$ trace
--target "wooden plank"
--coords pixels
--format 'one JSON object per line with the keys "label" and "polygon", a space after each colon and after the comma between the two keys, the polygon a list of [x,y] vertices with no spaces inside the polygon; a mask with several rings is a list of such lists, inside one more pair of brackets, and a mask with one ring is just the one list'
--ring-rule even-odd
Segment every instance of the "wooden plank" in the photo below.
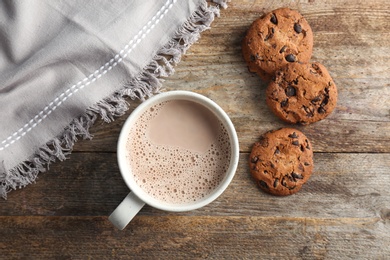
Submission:
{"label": "wooden plank", "polygon": [[[139,214],[144,215],[219,216],[239,215],[244,216],[275,216],[329,218],[334,217],[348,218],[352,217],[367,218],[376,217],[390,209],[390,191],[385,183],[390,183],[390,154],[368,154],[316,153],[314,158],[315,166],[315,171],[309,181],[298,194],[287,197],[276,197],[266,194],[259,190],[251,177],[247,163],[248,154],[241,154],[238,169],[232,182],[228,188],[217,200],[205,207],[196,211],[180,213],[168,213],[146,206]],[[50,172],[41,174],[38,182],[21,190],[10,193],[9,200],[0,200],[0,216],[24,215],[61,216],[108,216],[128,193],[128,189],[121,178],[116,161],[116,153],[74,153],[66,163],[56,163],[51,166]]]}
{"label": "wooden plank", "polygon": [[[233,114],[232,110],[229,106],[235,107],[237,103],[242,102],[241,115],[230,115],[238,133],[241,151],[248,152],[253,143],[257,140],[262,133],[272,129],[277,129],[281,127],[294,127],[304,132],[313,143],[314,152],[358,152],[362,151],[369,152],[390,152],[390,121],[385,121],[389,116],[384,114],[384,110],[379,107],[387,104],[387,100],[384,104],[379,102],[372,105],[367,104],[367,108],[360,104],[363,101],[352,98],[356,102],[350,102],[350,104],[358,104],[355,108],[348,105],[339,105],[334,113],[324,120],[308,126],[300,126],[287,124],[281,121],[272,114],[266,106],[265,101],[265,97],[258,93],[253,93],[252,103],[247,98],[252,93],[245,93],[243,89],[240,93],[239,101],[224,99],[222,92],[215,92],[209,91],[207,95],[219,104],[226,110],[228,114]],[[106,124],[99,122],[91,131],[95,138],[91,141],[79,141],[74,148],[75,151],[92,151],[115,152],[117,141],[121,127],[127,117],[125,116],[110,124]],[[235,92],[234,90],[224,87],[225,93]],[[194,92],[207,93],[208,87],[204,90],[197,90]],[[379,95],[380,91],[376,91],[375,95]],[[366,90],[367,94],[373,91]],[[378,111],[377,115],[374,111]],[[258,112],[252,113],[257,110]]]}
{"label": "wooden plank", "polygon": [[390,254],[390,234],[389,226],[384,224],[390,220],[377,217],[360,219],[352,218],[305,218],[234,216],[230,217],[203,217],[163,216],[159,217],[137,216],[124,231],[118,231],[109,223],[106,217],[0,217],[0,247],[2,258],[51,259],[158,259],[227,259],[287,259],[386,259]]}
{"label": "wooden plank", "polygon": [[[360,85],[349,84],[342,84],[344,90],[339,91],[339,103],[335,111],[326,119],[308,126],[289,125],[283,122],[270,112],[265,103],[265,87],[255,86],[255,82],[248,82],[246,86],[233,85],[229,86],[214,84],[208,87],[209,82],[203,86],[201,81],[196,82],[200,86],[194,86],[190,84],[184,85],[181,89],[193,91],[206,95],[215,101],[229,114],[238,132],[241,151],[248,152],[253,144],[261,134],[269,130],[284,127],[294,127],[304,132],[313,143],[314,151],[319,152],[390,152],[390,110],[390,88],[383,82],[386,80],[377,80],[368,86],[363,79]],[[99,121],[92,129],[93,141],[81,141],[76,144],[75,151],[106,151],[115,152],[117,141],[121,127],[133,108],[126,115],[110,124],[106,124]],[[177,82],[172,81],[172,85],[181,85]],[[133,107],[140,103],[133,101]],[[353,80],[356,84],[360,80]],[[254,76],[249,76],[255,81]],[[344,78],[339,81],[346,81]]]}

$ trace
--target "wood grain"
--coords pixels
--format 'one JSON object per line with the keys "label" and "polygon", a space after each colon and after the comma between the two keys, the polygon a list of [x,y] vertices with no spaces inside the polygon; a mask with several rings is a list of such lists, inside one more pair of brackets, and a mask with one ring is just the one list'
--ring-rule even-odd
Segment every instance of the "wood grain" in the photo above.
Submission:
{"label": "wood grain", "polygon": [[[109,124],[98,121],[92,129],[94,139],[90,141],[79,141],[67,161],[50,165],[48,172],[39,175],[36,184],[10,193],[7,201],[0,200],[0,258],[9,259],[252,259],[389,259],[390,253],[390,115],[390,8],[387,0],[358,1],[340,0],[321,1],[317,0],[295,1],[236,0],[231,2],[197,43],[192,46],[175,69],[175,74],[164,81],[164,91],[180,89],[198,92],[216,101],[230,116],[238,133],[241,153],[237,172],[230,186],[219,198],[204,208],[189,212],[171,213],[145,206],[124,231],[118,231],[108,222],[107,217],[128,192],[118,170],[116,159],[116,144],[120,129],[126,118],[140,101],[130,101],[131,108],[126,115]],[[286,6],[299,10],[309,22],[314,32],[314,52],[311,60],[323,63],[329,70],[338,88],[339,97],[336,109],[326,120],[307,126],[293,126],[305,133],[313,144],[315,169],[311,178],[298,194],[287,197],[274,197],[260,191],[251,177],[247,165],[248,155],[253,144],[265,131],[291,125],[282,122],[273,115],[265,104],[265,83],[248,71],[241,55],[241,41],[251,22],[265,12],[282,6]]]}
{"label": "wood grain", "polygon": [[390,248],[377,243],[378,238],[385,244],[390,243],[390,235],[384,221],[379,218],[307,218],[230,216],[226,217],[198,217],[166,216],[162,217],[142,216],[137,216],[124,231],[114,230],[105,217],[0,217],[2,228],[0,232],[0,237],[8,236],[10,243],[0,242],[1,253],[15,258],[98,259],[145,259],[219,259],[223,258],[236,259],[262,259],[266,258],[311,259],[333,259],[346,258],[369,259],[385,259],[390,253]]}

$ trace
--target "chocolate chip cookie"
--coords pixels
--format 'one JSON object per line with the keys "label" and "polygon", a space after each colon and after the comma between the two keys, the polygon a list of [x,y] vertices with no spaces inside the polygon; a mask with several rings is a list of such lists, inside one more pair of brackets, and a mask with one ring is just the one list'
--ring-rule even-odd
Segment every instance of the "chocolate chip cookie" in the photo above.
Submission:
{"label": "chocolate chip cookie", "polygon": [[305,18],[296,11],[288,8],[280,8],[266,14],[253,22],[242,42],[242,50],[244,58],[248,66],[249,71],[255,72],[264,80],[268,81],[277,70],[289,63],[299,62],[308,62],[311,58],[313,47],[313,34],[311,28]]}
{"label": "chocolate chip cookie", "polygon": [[275,131],[270,131],[262,135],[259,141],[254,144],[249,158],[249,163],[251,174],[261,189],[270,194],[283,196],[293,194],[299,191],[304,183],[310,178],[313,168],[313,153],[311,143],[303,133],[295,129],[289,128],[283,128]]}
{"label": "chocolate chip cookie", "polygon": [[329,115],[335,108],[337,101],[337,89],[334,82],[326,68],[318,62],[310,63],[298,63],[289,64],[283,68],[276,72],[274,79],[270,82],[266,91],[266,101],[271,110],[280,118],[285,121],[291,123],[309,124],[323,119]]}

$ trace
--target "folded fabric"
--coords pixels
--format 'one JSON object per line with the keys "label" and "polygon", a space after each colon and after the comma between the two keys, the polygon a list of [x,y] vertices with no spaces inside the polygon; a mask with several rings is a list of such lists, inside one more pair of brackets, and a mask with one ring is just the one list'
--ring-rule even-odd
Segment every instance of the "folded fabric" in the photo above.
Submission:
{"label": "folded fabric", "polygon": [[[122,115],[128,108],[127,99],[144,99],[158,92],[161,86],[160,78],[172,74],[174,65],[179,62],[182,54],[198,39],[201,32],[207,29],[219,11],[218,5],[208,3],[204,0],[179,1],[175,0],[119,0],[115,1],[93,0],[70,0],[62,1],[40,0],[0,1],[0,195],[5,198],[10,190],[25,186],[35,181],[38,173],[44,171],[52,161],[65,159],[70,152],[77,138],[91,138],[88,130],[100,115],[107,123]],[[227,1],[215,1],[225,8]]]}

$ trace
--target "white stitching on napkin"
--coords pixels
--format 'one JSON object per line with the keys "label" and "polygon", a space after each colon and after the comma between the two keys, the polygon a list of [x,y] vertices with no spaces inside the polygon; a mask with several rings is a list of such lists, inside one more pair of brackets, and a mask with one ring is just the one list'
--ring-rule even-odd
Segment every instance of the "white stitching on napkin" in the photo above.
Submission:
{"label": "white stitching on napkin", "polygon": [[1,142],[0,152],[17,141],[27,133],[29,132],[39,124],[59,106],[75,93],[94,82],[123,61],[127,56],[150,32],[173,6],[173,4],[177,2],[177,0],[168,0],[152,18],[130,41],[123,49],[110,60],[93,73],[92,73],[87,77],[72,86],[58,96],[33,118],[21,128],[9,136]]}

